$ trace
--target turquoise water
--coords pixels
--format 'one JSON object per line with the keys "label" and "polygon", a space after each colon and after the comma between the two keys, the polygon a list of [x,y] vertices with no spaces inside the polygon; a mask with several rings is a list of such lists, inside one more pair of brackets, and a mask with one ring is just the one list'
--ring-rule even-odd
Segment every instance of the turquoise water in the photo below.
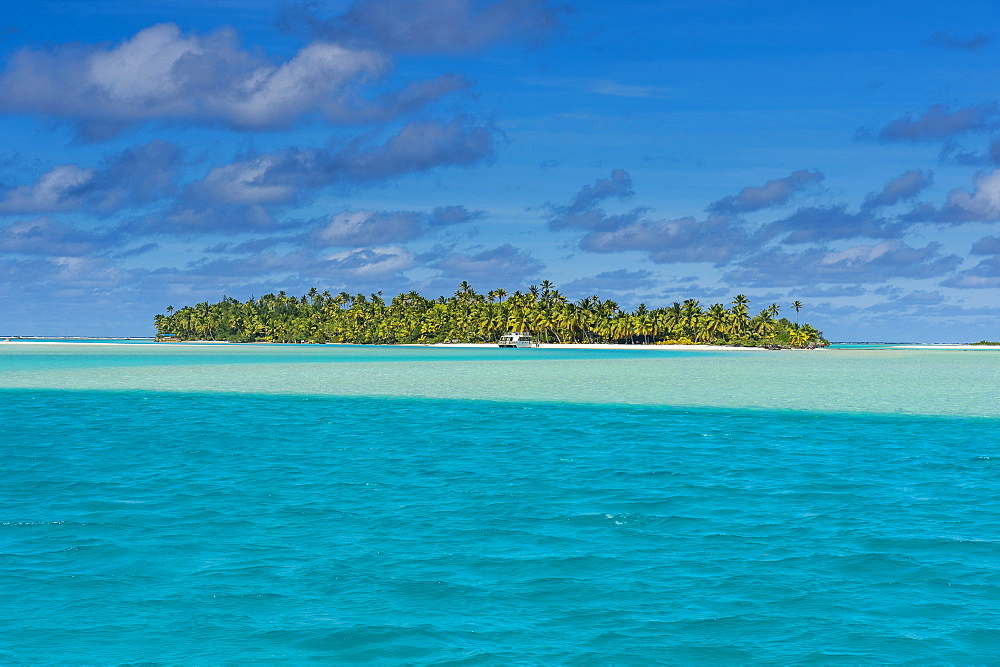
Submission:
{"label": "turquoise water", "polygon": [[239,663],[520,664],[858,663],[863,662],[985,663],[995,661],[1000,611],[999,354],[986,351],[669,352],[250,346],[52,346],[11,344],[0,348],[0,566],[5,574],[0,660],[5,663]]}

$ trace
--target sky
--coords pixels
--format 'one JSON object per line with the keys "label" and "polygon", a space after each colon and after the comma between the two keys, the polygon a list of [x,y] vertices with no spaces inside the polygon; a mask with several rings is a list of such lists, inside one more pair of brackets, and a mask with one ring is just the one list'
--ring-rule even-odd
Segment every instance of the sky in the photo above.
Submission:
{"label": "sky", "polygon": [[8,4],[0,23],[0,335],[151,336],[153,315],[197,302],[309,291],[450,296],[464,280],[481,292],[503,287],[509,293],[549,279],[570,301],[596,294],[628,308],[665,306],[690,298],[728,305],[738,293],[749,297],[753,313],[775,302],[791,318],[791,302],[802,301],[801,316],[835,341],[965,342],[1000,339],[1000,7],[993,0],[800,2],[769,0],[550,2],[546,0],[211,0],[26,0]]}

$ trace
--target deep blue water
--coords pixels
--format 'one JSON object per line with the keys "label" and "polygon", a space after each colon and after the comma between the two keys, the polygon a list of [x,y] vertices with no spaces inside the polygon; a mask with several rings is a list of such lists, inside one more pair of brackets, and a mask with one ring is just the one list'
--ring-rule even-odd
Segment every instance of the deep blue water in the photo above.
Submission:
{"label": "deep blue water", "polygon": [[384,664],[588,664],[996,662],[1000,640],[1000,434],[996,420],[565,404],[505,404],[482,401],[0,389],[0,610],[0,663],[298,663],[318,661]]}

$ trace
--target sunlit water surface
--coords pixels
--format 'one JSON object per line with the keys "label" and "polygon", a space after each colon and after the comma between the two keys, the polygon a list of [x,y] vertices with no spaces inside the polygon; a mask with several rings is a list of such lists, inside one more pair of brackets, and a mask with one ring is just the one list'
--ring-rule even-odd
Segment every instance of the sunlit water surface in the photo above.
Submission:
{"label": "sunlit water surface", "polygon": [[827,350],[812,352],[747,352],[448,349],[334,346],[0,345],[0,566],[5,574],[0,662],[133,663],[301,662],[511,664],[857,663],[862,662],[982,663],[995,661],[1000,621],[1000,437],[1000,353],[988,351]]}

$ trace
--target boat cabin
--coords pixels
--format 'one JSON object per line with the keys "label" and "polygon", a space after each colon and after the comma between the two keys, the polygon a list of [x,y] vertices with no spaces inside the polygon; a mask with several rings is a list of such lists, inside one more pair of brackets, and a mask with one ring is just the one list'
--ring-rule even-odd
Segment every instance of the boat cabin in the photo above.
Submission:
{"label": "boat cabin", "polygon": [[512,332],[502,335],[499,341],[499,347],[504,348],[527,348],[538,347],[538,343],[534,341],[532,335],[527,333]]}

